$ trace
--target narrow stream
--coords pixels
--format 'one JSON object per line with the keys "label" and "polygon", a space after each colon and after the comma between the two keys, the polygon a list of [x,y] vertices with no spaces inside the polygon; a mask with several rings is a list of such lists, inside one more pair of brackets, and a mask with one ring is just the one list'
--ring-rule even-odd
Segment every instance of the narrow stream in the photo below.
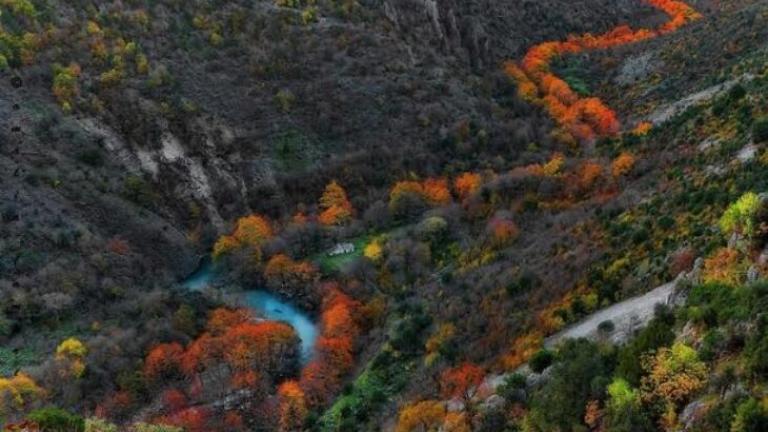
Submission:
{"label": "narrow stream", "polygon": [[[312,356],[318,333],[317,325],[310,319],[309,315],[285,300],[267,291],[260,289],[246,290],[241,294],[244,305],[252,309],[268,320],[282,321],[287,323],[293,327],[301,341],[301,355],[302,363],[308,362]],[[216,275],[211,261],[206,259],[195,272],[182,282],[183,286],[189,290],[198,291],[203,289],[213,281]]]}

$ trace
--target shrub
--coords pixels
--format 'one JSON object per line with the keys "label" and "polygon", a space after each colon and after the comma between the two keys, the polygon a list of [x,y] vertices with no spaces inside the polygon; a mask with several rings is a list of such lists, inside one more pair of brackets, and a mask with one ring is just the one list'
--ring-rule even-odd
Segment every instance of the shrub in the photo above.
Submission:
{"label": "shrub", "polygon": [[55,407],[48,407],[32,411],[28,416],[28,419],[38,424],[42,430],[53,432],[83,432],[85,429],[85,423],[83,418],[79,416]]}
{"label": "shrub", "polygon": [[768,118],[762,118],[754,122],[752,129],[753,137],[754,142],[758,143],[763,142],[768,140]]}
{"label": "shrub", "polygon": [[517,373],[513,373],[505,378],[504,381],[496,392],[507,401],[517,401],[526,394],[524,392],[527,385],[527,380],[524,375]]}
{"label": "shrub", "polygon": [[608,320],[601,322],[598,326],[598,331],[602,334],[608,334],[612,333],[615,329],[615,325],[612,320]]}
{"label": "shrub", "polygon": [[146,207],[151,206],[155,198],[155,193],[151,184],[145,181],[141,176],[135,175],[128,175],[124,182],[124,193],[127,198],[138,204]]}
{"label": "shrub", "polygon": [[539,373],[543,372],[547,368],[553,363],[554,359],[554,355],[549,350],[543,349],[534,354],[529,361],[529,365],[532,371]]}
{"label": "shrub", "polygon": [[316,7],[310,6],[303,10],[301,14],[302,21],[304,25],[307,25],[316,22],[318,18],[318,11]]}
{"label": "shrub", "polygon": [[296,101],[296,97],[289,89],[283,89],[279,90],[275,96],[275,102],[281,112],[286,113],[290,111]]}
{"label": "shrub", "polygon": [[533,273],[528,271],[524,271],[521,275],[511,282],[506,286],[506,291],[509,296],[514,296],[525,293],[538,286],[539,280],[537,276]]}
{"label": "shrub", "polygon": [[91,417],[87,419],[86,418],[84,428],[85,432],[118,432],[117,426],[104,420],[97,417]]}

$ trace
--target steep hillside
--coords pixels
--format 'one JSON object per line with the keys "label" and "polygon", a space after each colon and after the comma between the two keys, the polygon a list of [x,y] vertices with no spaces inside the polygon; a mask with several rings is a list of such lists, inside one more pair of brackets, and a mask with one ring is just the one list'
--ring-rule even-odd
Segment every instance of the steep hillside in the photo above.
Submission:
{"label": "steep hillside", "polygon": [[[548,367],[551,352],[541,350],[546,337],[610,304],[652,289],[691,269],[696,257],[718,256],[735,268],[759,254],[761,243],[717,252],[726,240],[716,226],[724,208],[748,191],[762,192],[766,129],[764,27],[768,3],[760,1],[584,0],[506,1],[360,0],[106,1],[0,0],[0,294],[0,418],[7,423],[45,430],[488,430],[674,430],[690,419],[681,411],[689,400],[711,391],[696,359],[697,385],[672,404],[647,383],[649,370],[635,363],[630,377],[615,358],[667,346],[686,354],[700,342],[670,333],[700,321],[663,315],[649,329],[664,325],[664,336],[648,335],[619,348],[575,342],[556,348],[551,376],[515,377],[494,396],[477,392],[485,374],[513,371],[533,357]],[[244,306],[242,291],[257,288],[279,295],[314,318],[319,335],[309,362],[300,362],[298,331]],[[630,412],[641,412],[646,429],[621,429],[608,394],[644,391]],[[211,257],[210,285],[199,292],[179,283]],[[571,356],[599,380],[575,389],[568,386]],[[693,295],[686,312],[709,298]],[[722,364],[724,350],[702,360]],[[759,399],[759,385],[752,381],[747,394]],[[704,274],[731,274],[711,264]]]}

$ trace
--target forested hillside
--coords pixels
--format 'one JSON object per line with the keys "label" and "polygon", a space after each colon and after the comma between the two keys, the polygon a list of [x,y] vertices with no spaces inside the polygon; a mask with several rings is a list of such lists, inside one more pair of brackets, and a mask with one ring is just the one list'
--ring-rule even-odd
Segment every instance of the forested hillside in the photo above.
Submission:
{"label": "forested hillside", "polygon": [[[542,431],[760,431],[768,429],[762,312],[768,256],[768,103],[767,2],[759,0],[504,0],[500,1],[368,0],[0,0],[0,389],[0,424],[10,431]],[[605,321],[583,339],[560,338],[560,332],[617,303],[637,308],[622,302],[671,282],[669,304],[659,306],[654,318]]]}

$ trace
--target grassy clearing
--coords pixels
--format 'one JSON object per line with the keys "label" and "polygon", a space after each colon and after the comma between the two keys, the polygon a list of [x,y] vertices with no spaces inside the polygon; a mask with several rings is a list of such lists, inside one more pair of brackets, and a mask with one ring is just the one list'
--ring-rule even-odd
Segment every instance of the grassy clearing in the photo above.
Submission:
{"label": "grassy clearing", "polygon": [[309,258],[318,265],[323,273],[330,273],[341,270],[345,266],[351,263],[356,259],[362,256],[364,250],[373,237],[372,235],[365,235],[349,241],[355,245],[355,251],[351,253],[335,256],[329,256],[326,250]]}

